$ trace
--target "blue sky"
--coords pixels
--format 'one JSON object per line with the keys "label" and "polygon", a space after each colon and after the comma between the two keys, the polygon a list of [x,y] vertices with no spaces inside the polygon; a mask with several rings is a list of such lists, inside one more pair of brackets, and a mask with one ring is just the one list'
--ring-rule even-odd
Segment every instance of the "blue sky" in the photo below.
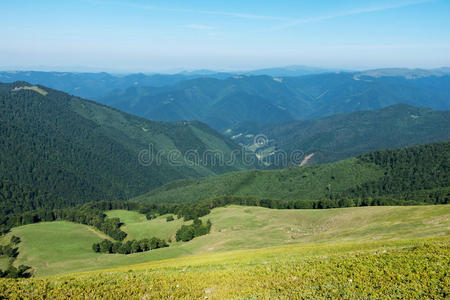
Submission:
{"label": "blue sky", "polygon": [[22,0],[18,1],[0,1],[0,18],[1,22],[0,65],[4,68],[87,70],[134,72],[176,71],[182,69],[196,69],[239,70],[291,65],[304,65],[333,68],[358,69],[382,67],[418,67],[429,68],[450,65],[450,0],[441,0],[315,1],[278,1],[250,0],[204,1],[194,0],[172,1],[132,0]]}

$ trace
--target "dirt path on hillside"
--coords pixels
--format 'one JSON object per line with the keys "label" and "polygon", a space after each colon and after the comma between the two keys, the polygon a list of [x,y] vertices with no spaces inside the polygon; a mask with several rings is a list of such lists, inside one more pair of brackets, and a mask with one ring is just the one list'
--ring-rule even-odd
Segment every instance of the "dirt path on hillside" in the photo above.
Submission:
{"label": "dirt path on hillside", "polygon": [[300,165],[301,166],[303,166],[307,164],[310,159],[314,156],[314,153],[310,153],[312,154],[307,155],[303,160]]}
{"label": "dirt path on hillside", "polygon": [[111,238],[105,234],[102,233],[93,228],[88,226],[88,230],[90,231],[99,237],[103,239],[107,239],[110,240]]}

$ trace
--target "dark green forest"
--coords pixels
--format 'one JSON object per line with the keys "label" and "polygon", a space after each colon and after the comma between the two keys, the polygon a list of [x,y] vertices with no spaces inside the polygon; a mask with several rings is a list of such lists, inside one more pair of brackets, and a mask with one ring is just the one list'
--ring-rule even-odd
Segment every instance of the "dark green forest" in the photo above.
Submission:
{"label": "dark green forest", "polygon": [[135,201],[158,203],[197,203],[201,201],[225,196],[230,197],[278,200],[280,202],[294,202],[303,203],[300,207],[315,208],[316,201],[341,201],[345,198],[349,198],[359,202],[354,205],[367,205],[367,201],[381,201],[394,204],[409,203],[426,203],[431,204],[448,203],[450,156],[450,142],[446,142],[396,149],[371,152],[355,158],[334,163],[302,167],[295,167],[283,170],[257,171],[245,171],[221,175],[211,178],[178,181],[170,183],[147,194],[137,197]]}
{"label": "dark green forest", "polygon": [[[360,164],[376,165],[382,169],[384,175],[376,180],[349,188],[343,192],[335,193],[326,185],[324,189],[329,189],[327,196],[316,199],[291,199],[281,200],[251,196],[224,195],[217,197],[213,197],[191,203],[180,201],[180,203],[116,201],[112,202],[106,201],[87,203],[74,208],[50,210],[41,209],[20,214],[11,214],[0,217],[0,228],[2,233],[8,232],[12,227],[44,221],[64,220],[93,226],[118,241],[124,240],[127,234],[119,229],[122,224],[118,218],[106,218],[105,211],[116,209],[134,210],[146,215],[148,220],[163,214],[174,214],[186,221],[193,220],[206,215],[214,208],[233,204],[255,206],[280,209],[319,209],[360,206],[399,205],[449,204],[450,200],[450,185],[449,178],[450,162],[449,158],[450,150],[450,142],[446,142],[399,149],[372,152],[358,157]],[[179,240],[189,240],[188,236],[198,236],[198,232],[209,232],[210,223],[204,224],[194,221],[193,227],[185,226],[180,232]]]}
{"label": "dark green forest", "polygon": [[[0,213],[4,215],[39,209],[56,209],[79,205],[86,202],[106,200],[111,201],[129,199],[175,179],[209,176],[230,171],[245,169],[239,155],[234,166],[220,165],[211,160],[204,160],[197,165],[188,163],[181,158],[175,158],[176,163],[169,163],[169,151],[183,153],[194,148],[201,158],[207,150],[222,151],[226,158],[230,159],[232,151],[238,151],[240,147],[200,122],[182,122],[174,123],[154,122],[126,114],[102,105],[43,87],[32,86],[22,81],[9,84],[0,84]],[[154,163],[150,165],[145,165],[149,161]]]}

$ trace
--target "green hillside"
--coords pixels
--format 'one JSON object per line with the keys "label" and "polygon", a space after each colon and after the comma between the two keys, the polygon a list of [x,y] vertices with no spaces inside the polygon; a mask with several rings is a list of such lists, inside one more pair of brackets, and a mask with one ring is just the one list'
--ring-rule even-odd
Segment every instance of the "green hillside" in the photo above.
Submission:
{"label": "green hillside", "polygon": [[[448,205],[433,206],[389,207],[366,207],[322,210],[280,210],[257,207],[230,206],[215,209],[202,219],[210,219],[213,225],[211,233],[186,242],[171,243],[170,247],[127,255],[94,253],[91,247],[93,242],[98,242],[105,238],[103,234],[88,226],[66,222],[37,223],[13,228],[11,232],[0,240],[8,240],[11,235],[19,236],[23,240],[19,244],[19,255],[14,265],[26,264],[33,267],[35,276],[39,276],[109,268],[190,255],[234,250],[251,249],[290,244],[314,245],[347,242],[353,243],[434,237],[450,234],[448,221],[450,210]],[[120,216],[125,225],[121,227],[134,238],[145,235],[149,237],[157,235],[166,238],[173,236],[169,229],[172,224],[167,227],[161,226],[165,219],[164,215],[148,222],[142,214],[124,211],[110,211],[110,216]],[[180,220],[176,220],[177,224],[181,225]]]}
{"label": "green hillside", "polygon": [[[233,137],[234,141],[250,146],[254,144],[255,136],[263,134],[267,137],[265,144],[258,147],[257,153],[266,154],[264,160],[277,167],[281,166],[275,165],[274,154],[270,155],[272,151],[284,151],[289,154],[300,149],[305,155],[311,156],[307,164],[331,162],[359,155],[363,153],[376,150],[389,149],[450,140],[450,111],[436,111],[426,108],[418,108],[403,104],[400,104],[373,111],[364,111],[332,116],[324,118],[304,121],[293,121],[271,124],[243,123],[226,133]],[[264,151],[270,147],[271,151]]]}
{"label": "green hillside", "polygon": [[265,198],[276,200],[317,200],[325,198],[334,199],[341,199],[346,197],[365,199],[373,197],[388,197],[385,199],[410,200],[428,203],[448,203],[449,199],[448,190],[450,186],[448,171],[450,167],[450,142],[411,147],[401,149],[372,152],[359,157],[334,163],[302,167],[295,167],[283,170],[255,170],[230,173],[210,178],[176,181],[158,188],[142,196],[137,197],[136,201],[165,203],[169,202],[195,202],[221,196],[233,196]]}
{"label": "green hillside", "polygon": [[448,296],[449,241],[447,237],[438,239],[417,239],[386,242],[373,241],[362,243],[347,243],[307,246],[289,246],[247,251],[240,251],[155,262],[101,271],[23,280],[0,279],[0,297],[51,298],[121,298],[142,299],[155,298],[210,299],[292,299],[303,298],[326,299],[348,298],[352,299],[381,298],[423,298],[444,299]]}
{"label": "green hillside", "polygon": [[350,187],[359,185],[383,177],[383,170],[374,165],[366,164],[355,158],[334,163],[307,167],[297,167],[281,170],[254,170],[228,173],[210,178],[173,181],[133,200],[165,203],[194,202],[220,196],[248,196],[278,200],[307,200],[324,198],[330,194],[330,188],[334,192],[344,192]]}
{"label": "green hillside", "polygon": [[[33,88],[30,84],[22,82],[7,84],[0,84],[0,199],[1,214],[15,213],[40,208],[54,208],[70,206],[90,201],[127,199],[136,196],[175,179],[208,176],[246,168],[237,155],[234,165],[219,164],[203,154],[209,151],[217,151],[224,154],[224,160],[229,160],[233,151],[239,151],[240,147],[200,122],[184,122],[172,123],[154,122],[126,114],[108,107],[41,86]],[[183,156],[188,151],[195,151],[199,158],[198,163],[193,164],[185,160]]]}

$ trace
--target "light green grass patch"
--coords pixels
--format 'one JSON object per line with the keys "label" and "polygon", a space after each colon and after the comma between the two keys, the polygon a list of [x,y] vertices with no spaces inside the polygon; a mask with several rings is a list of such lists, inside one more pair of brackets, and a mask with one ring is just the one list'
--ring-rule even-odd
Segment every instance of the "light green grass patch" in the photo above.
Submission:
{"label": "light green grass patch", "polygon": [[31,90],[37,92],[42,95],[45,96],[49,93],[48,92],[44,90],[37,86],[25,86],[23,87],[17,87],[13,89],[13,91],[26,90]]}
{"label": "light green grass patch", "polygon": [[0,259],[0,270],[4,270],[8,268],[10,263],[10,258],[3,256],[1,256]]}
{"label": "light green grass patch", "polygon": [[175,220],[169,222],[165,221],[168,215],[163,215],[151,220],[147,220],[145,215],[133,211],[119,210],[115,210],[107,212],[107,216],[111,218],[115,217],[120,219],[121,222],[125,224],[120,228],[128,234],[126,240],[135,239],[139,240],[140,239],[155,237],[167,240],[170,239],[174,240],[176,231],[184,224],[183,219],[177,219],[175,215]]}

